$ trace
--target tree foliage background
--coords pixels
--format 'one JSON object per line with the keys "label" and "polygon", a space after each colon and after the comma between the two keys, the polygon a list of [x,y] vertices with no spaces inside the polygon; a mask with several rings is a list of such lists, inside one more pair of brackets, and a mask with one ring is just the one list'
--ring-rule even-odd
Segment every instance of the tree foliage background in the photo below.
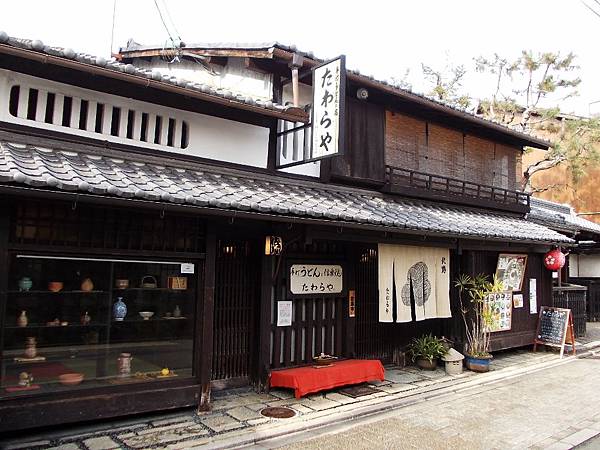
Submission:
{"label": "tree foliage background", "polygon": [[[488,93],[484,98],[476,99],[471,98],[463,92],[462,80],[467,72],[466,67],[448,65],[440,70],[423,63],[423,75],[428,87],[427,94],[433,98],[463,109],[469,109],[485,117],[526,133],[540,134],[552,142],[552,146],[543,158],[524,168],[523,179],[523,189],[530,192],[542,191],[567,185],[574,189],[590,167],[595,167],[600,161],[600,119],[580,117],[563,114],[560,110],[561,101],[578,94],[577,89],[581,81],[575,55],[571,53],[562,56],[559,52],[536,52],[524,50],[517,58],[511,59],[498,54],[474,58],[474,71],[491,81]],[[532,178],[534,174],[559,166],[565,166],[569,178],[550,185],[535,186]]]}

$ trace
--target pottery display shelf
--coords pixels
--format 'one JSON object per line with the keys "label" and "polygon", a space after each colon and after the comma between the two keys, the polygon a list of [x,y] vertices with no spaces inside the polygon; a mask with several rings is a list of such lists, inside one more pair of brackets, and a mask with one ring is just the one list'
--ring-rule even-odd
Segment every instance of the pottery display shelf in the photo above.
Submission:
{"label": "pottery display shelf", "polygon": [[101,290],[93,290],[89,291],[81,290],[62,290],[58,291],[42,290],[31,290],[25,291],[13,290],[9,290],[6,294],[15,295],[29,295],[50,294],[54,295],[65,294],[90,294],[107,293],[107,291]]}
{"label": "pottery display shelf", "polygon": [[74,323],[70,323],[67,325],[61,325],[33,324],[29,324],[26,326],[19,326],[17,325],[13,326],[9,326],[3,327],[6,329],[15,330],[48,329],[56,329],[79,328],[104,327],[107,325],[104,323],[90,323],[86,324]]}

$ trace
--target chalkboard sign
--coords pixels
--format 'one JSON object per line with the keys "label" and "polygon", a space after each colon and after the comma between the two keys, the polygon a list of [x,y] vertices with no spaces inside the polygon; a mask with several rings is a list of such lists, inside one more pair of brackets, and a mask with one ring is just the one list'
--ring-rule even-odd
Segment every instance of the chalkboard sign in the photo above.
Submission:
{"label": "chalkboard sign", "polygon": [[575,353],[575,342],[573,332],[573,327],[572,314],[570,309],[558,308],[546,306],[542,306],[540,310],[536,336],[534,343],[534,352],[538,344],[552,346],[561,348],[561,357],[563,356],[565,343],[569,343],[572,347],[574,355]]}

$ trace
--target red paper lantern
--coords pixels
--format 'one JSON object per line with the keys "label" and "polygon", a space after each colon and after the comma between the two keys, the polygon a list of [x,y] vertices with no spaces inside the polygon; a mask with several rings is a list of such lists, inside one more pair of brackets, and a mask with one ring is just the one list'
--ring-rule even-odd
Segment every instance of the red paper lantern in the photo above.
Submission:
{"label": "red paper lantern", "polygon": [[554,271],[560,270],[565,264],[565,255],[558,249],[554,249],[547,253],[544,258],[544,263],[547,269]]}

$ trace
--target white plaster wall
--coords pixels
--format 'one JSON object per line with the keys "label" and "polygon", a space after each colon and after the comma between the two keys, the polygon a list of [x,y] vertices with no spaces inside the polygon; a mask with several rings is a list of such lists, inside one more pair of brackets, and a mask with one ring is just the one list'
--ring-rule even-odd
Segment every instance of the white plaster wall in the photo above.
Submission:
{"label": "white plaster wall", "polygon": [[272,100],[272,75],[249,70],[245,67],[243,58],[230,57],[224,67],[216,65],[212,66],[217,74],[213,75],[202,67],[200,63],[187,60],[172,63],[156,56],[149,61],[138,58],[134,59],[132,65],[146,69],[157,70],[161,73],[204,84],[217,88],[228,90],[237,94],[241,94],[264,100]]}
{"label": "white plaster wall", "polygon": [[585,278],[590,277],[600,277],[600,255],[569,255],[569,276],[574,277],[581,277]]}
{"label": "white plaster wall", "polygon": [[[267,160],[269,129],[206,115],[165,107],[151,103],[99,92],[0,69],[0,120],[13,123],[114,142],[154,149],[166,152],[183,154],[258,167],[266,167]],[[42,116],[41,121],[26,119],[26,96],[29,88],[37,89],[41,92],[50,92],[58,94],[55,117],[62,118],[62,104],[58,100],[60,95],[73,97],[73,110],[78,111],[81,99],[89,101],[91,106],[94,102],[122,108],[119,136],[113,136],[108,132],[98,133],[94,132],[95,111],[93,118],[88,120],[87,130],[62,126],[59,121],[53,124],[45,123]],[[122,112],[130,109],[164,117],[163,121],[167,118],[174,118],[180,121],[186,121],[189,127],[189,145],[183,149],[142,141],[136,136],[132,139],[126,138],[124,122],[128,116]],[[10,90],[13,85],[21,85],[21,98],[18,117],[12,116],[9,112],[9,98]]]}

